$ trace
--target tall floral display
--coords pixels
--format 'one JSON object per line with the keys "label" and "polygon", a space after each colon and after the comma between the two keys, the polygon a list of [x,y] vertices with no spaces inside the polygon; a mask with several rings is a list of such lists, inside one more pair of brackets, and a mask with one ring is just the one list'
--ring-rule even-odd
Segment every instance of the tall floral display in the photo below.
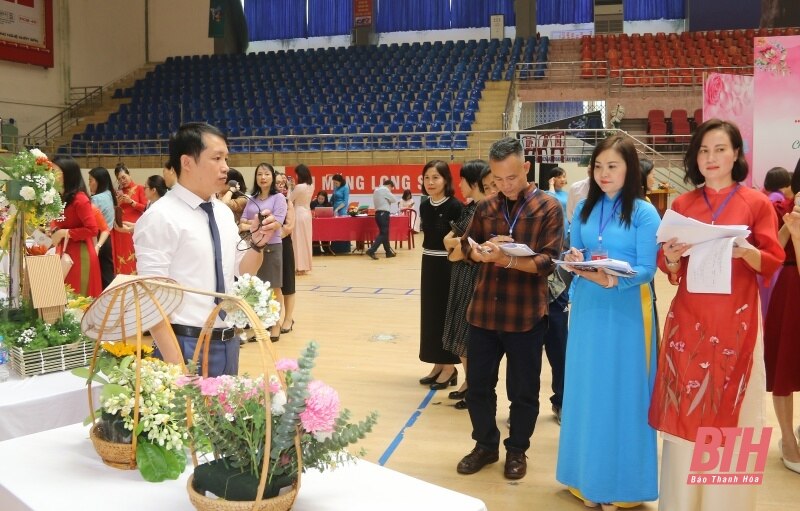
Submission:
{"label": "tall floral display", "polygon": [[[212,454],[214,459],[197,466],[189,483],[190,498],[197,509],[220,509],[221,501],[205,497],[206,491],[226,501],[254,501],[262,498],[271,500],[270,509],[287,509],[291,506],[299,484],[300,473],[306,468],[331,469],[353,458],[344,448],[365,436],[377,422],[377,414],[373,412],[360,422],[351,423],[349,411],[341,408],[338,393],[320,380],[314,380],[311,373],[317,353],[317,343],[311,342],[303,351],[299,359],[281,359],[274,364],[275,370],[265,377],[223,376],[208,378],[189,376],[178,382],[192,405],[193,425],[190,429],[190,436],[199,451]],[[262,475],[266,483],[260,496],[258,490]]]}
{"label": "tall floral display", "polygon": [[20,302],[23,271],[22,258],[24,254],[26,236],[37,228],[63,216],[64,207],[58,190],[60,186],[58,177],[54,167],[45,154],[37,149],[18,153],[6,164],[0,165],[0,172],[4,173],[0,195],[0,219],[2,226],[0,233],[0,250],[8,253],[9,267],[8,295],[13,306],[19,306]]}

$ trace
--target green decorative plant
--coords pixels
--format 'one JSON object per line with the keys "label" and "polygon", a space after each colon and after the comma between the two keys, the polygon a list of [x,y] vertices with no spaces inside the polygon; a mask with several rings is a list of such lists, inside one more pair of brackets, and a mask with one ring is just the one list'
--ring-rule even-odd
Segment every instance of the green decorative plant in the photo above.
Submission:
{"label": "green decorative plant", "polygon": [[[138,421],[135,425],[136,383],[136,345],[121,342],[103,342],[94,373],[90,374],[87,368],[73,369],[73,374],[104,384],[101,393],[101,408],[94,413],[100,416],[105,440],[126,443],[130,443],[133,435],[137,436],[136,455],[136,464],[143,478],[148,481],[155,482],[178,478],[185,468],[186,462],[184,444],[188,437],[186,417],[186,401],[178,396],[178,381],[183,375],[183,367],[152,358],[141,358]],[[142,346],[143,354],[152,353],[152,347]]]}
{"label": "green decorative plant", "polygon": [[[298,360],[282,359],[275,364],[279,373],[257,378],[225,376],[210,378],[188,377],[181,381],[184,394],[191,399],[194,425],[190,433],[198,450],[215,454],[217,460],[196,467],[194,477],[194,487],[198,492],[209,491],[226,500],[255,500],[258,481],[261,475],[265,455],[269,457],[267,464],[268,483],[264,498],[276,496],[280,488],[291,485],[297,478],[299,466],[295,440],[299,434],[303,468],[329,469],[354,458],[345,447],[356,442],[372,429],[378,418],[375,411],[359,423],[349,423],[350,412],[341,410],[337,391],[318,380],[313,380],[311,373],[317,353],[317,344],[311,341]],[[268,418],[271,426],[270,447],[266,453],[266,428]]]}

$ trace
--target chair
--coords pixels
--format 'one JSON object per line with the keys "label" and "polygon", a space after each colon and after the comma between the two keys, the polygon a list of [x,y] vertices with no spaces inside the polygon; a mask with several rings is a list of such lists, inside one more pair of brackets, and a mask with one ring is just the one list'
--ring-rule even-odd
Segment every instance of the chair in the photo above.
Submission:
{"label": "chair", "polygon": [[395,250],[398,246],[398,241],[401,248],[404,241],[408,241],[408,248],[411,249],[415,248],[414,237],[414,230],[413,228],[416,222],[417,213],[414,209],[410,208],[404,208],[400,210],[401,214],[405,215],[408,219],[408,229],[406,232],[406,238],[400,240],[395,240]]}

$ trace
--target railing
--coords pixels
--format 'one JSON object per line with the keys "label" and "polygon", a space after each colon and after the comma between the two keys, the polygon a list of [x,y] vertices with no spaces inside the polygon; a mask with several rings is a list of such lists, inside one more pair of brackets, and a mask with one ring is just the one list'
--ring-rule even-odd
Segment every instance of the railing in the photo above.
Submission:
{"label": "railing", "polygon": [[23,144],[27,147],[46,147],[54,137],[63,135],[66,129],[76,124],[81,116],[102,103],[103,93],[103,88],[99,86],[74,88],[70,90],[71,100],[74,94],[83,94],[82,98],[75,102],[65,109],[49,119],[23,137]]}
{"label": "railing", "polygon": [[[227,140],[232,157],[250,158],[251,163],[265,161],[275,162],[279,159],[301,161],[304,153],[318,152],[320,164],[362,164],[439,159],[465,161],[478,158],[486,159],[490,145],[505,134],[505,130],[467,131],[442,132],[291,135],[268,137],[232,137]],[[526,146],[526,154],[539,162],[551,163],[572,162],[581,164],[587,163],[597,141],[613,133],[620,133],[631,138],[641,156],[653,160],[657,179],[680,191],[688,190],[683,183],[682,154],[667,154],[645,141],[636,138],[621,130],[587,129],[571,129],[557,130],[519,130],[518,135],[528,138],[548,139],[546,144]],[[59,148],[47,147],[48,152],[56,152],[89,159],[109,158],[129,160],[139,158],[165,159],[168,152],[168,139],[151,139],[147,140],[111,140],[73,141]],[[550,143],[556,135],[562,142],[558,144]]]}
{"label": "railing", "polygon": [[577,88],[596,88],[605,89],[608,94],[631,92],[665,93],[694,92],[701,91],[704,73],[714,72],[749,75],[753,75],[753,66],[701,67],[671,68],[620,68],[612,66],[606,61],[572,61],[570,62],[520,63],[516,65],[513,82],[518,84],[518,90],[562,87]]}

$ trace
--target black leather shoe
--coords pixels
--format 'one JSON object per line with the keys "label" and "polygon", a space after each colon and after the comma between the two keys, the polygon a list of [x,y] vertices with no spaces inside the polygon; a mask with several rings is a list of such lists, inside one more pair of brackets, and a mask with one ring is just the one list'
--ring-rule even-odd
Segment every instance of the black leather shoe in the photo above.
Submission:
{"label": "black leather shoe", "polygon": [[463,399],[455,403],[454,408],[460,410],[467,409],[468,407],[467,403],[465,399]]}
{"label": "black leather shoe", "polygon": [[378,260],[378,257],[372,252],[368,251],[364,252],[372,259],[374,260]]}
{"label": "black leather shoe", "polygon": [[433,375],[424,377],[420,379],[419,378],[419,383],[423,385],[429,385],[436,382],[437,379],[441,373],[441,370],[440,372]]}
{"label": "black leather shoe", "polygon": [[504,470],[504,476],[508,479],[521,479],[526,475],[527,467],[526,455],[523,453],[508,451],[507,452]]}
{"label": "black leather shoe", "polygon": [[389,258],[396,257],[397,253],[393,251],[386,253],[386,258]]}
{"label": "black leather shoe", "polygon": [[456,368],[449,379],[443,382],[436,381],[429,386],[433,390],[440,390],[445,389],[449,386],[454,386],[457,384],[458,372]]}
{"label": "black leather shoe", "polygon": [[463,400],[467,394],[467,390],[463,390],[465,391],[453,391],[448,394],[448,398],[450,399],[459,400]]}
{"label": "black leather shoe", "polygon": [[486,465],[497,462],[499,459],[499,455],[498,451],[491,451],[478,446],[476,446],[473,450],[460,461],[457,466],[457,472],[461,474],[473,474],[478,472]]}
{"label": "black leather shoe", "polygon": [[552,411],[555,417],[556,422],[560,425],[561,423],[561,412],[562,414],[561,408],[556,406],[557,405],[552,405]]}

